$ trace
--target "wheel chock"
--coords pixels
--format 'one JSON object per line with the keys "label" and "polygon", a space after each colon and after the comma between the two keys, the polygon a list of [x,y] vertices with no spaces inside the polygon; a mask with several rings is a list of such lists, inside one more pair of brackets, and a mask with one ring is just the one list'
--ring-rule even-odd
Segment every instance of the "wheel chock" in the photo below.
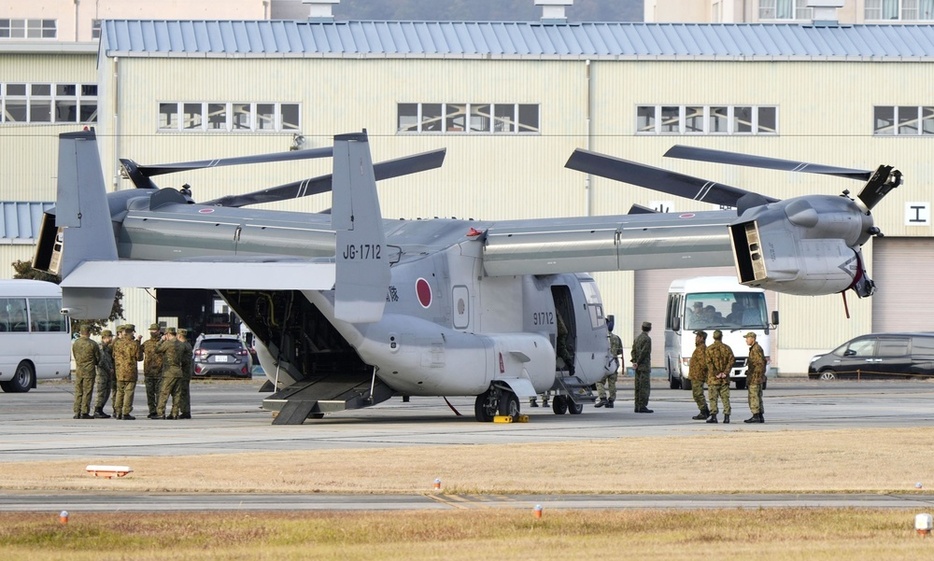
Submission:
{"label": "wheel chock", "polygon": [[495,415],[493,421],[493,422],[500,423],[512,423],[516,422],[521,423],[525,423],[529,422],[529,415],[519,415],[516,417],[505,415]]}

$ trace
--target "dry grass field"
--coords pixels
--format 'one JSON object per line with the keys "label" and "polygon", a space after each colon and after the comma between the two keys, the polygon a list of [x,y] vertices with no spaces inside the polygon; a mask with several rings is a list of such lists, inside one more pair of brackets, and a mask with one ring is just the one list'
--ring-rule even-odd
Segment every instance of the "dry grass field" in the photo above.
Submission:
{"label": "dry grass field", "polygon": [[[60,524],[56,513],[0,513],[0,557],[3,561],[212,560],[320,559],[353,560],[486,560],[495,558],[589,560],[598,557],[695,561],[699,559],[812,560],[913,560],[934,558],[934,538],[920,539],[913,530],[914,511],[888,510],[776,508],[772,509],[574,511],[553,509],[537,520],[525,506],[520,509],[487,508],[412,512],[198,512],[179,514],[113,513],[75,513],[67,525]],[[443,494],[593,493],[928,493],[928,484],[934,486],[934,464],[931,452],[934,428],[892,430],[751,431],[685,436],[560,443],[390,448],[171,457],[83,458],[79,461],[3,463],[0,490],[50,492],[361,493],[428,493],[436,477],[443,481]],[[83,468],[90,463],[129,464],[135,472],[121,479],[91,478]]]}
{"label": "dry grass field", "polygon": [[[444,493],[796,493],[915,492],[916,481],[934,488],[934,466],[931,443],[934,439],[934,427],[911,429],[878,429],[819,431],[745,431],[714,434],[538,444],[408,447],[296,452],[268,452],[182,457],[94,458],[69,461],[3,463],[3,471],[18,476],[0,478],[0,490],[100,490],[133,492],[402,493],[428,491],[437,477],[442,480]],[[110,479],[89,477],[84,469],[87,464],[129,465],[135,471],[127,477]]]}

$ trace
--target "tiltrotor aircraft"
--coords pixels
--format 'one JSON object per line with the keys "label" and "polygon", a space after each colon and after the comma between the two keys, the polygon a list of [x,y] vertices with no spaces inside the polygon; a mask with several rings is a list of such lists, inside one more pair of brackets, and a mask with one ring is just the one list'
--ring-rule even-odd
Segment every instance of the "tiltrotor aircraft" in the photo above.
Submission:
{"label": "tiltrotor aircraft", "polygon": [[[579,414],[608,362],[607,328],[598,287],[588,272],[735,264],[740,282],[794,295],[825,295],[852,289],[862,298],[875,289],[864,267],[859,248],[878,231],[869,210],[901,181],[901,174],[887,165],[870,172],[676,146],[668,156],[840,176],[868,182],[857,197],[810,195],[780,201],[740,189],[577,149],[566,164],[570,168],[736,209],[670,214],[633,211],[626,215],[496,221],[441,219],[412,221],[382,220],[375,181],[440,166],[443,150],[373,165],[366,132],[335,136],[333,148],[147,167],[122,159],[125,172],[139,188],[107,193],[93,130],[60,136],[57,206],[46,216],[33,266],[62,275],[64,311],[77,319],[109,316],[116,287],[214,288],[255,335],[259,359],[275,388],[263,407],[278,412],[274,424],[298,424],[334,411],[372,406],[393,396],[475,396],[476,419],[489,422],[497,415],[519,416],[520,400],[551,391],[554,413]],[[324,156],[333,156],[333,174],[253,193],[194,204],[187,191],[154,186],[151,176],[187,169]],[[246,205],[303,196],[332,189],[332,214],[243,209]],[[571,365],[556,356],[560,324],[565,325]]]}

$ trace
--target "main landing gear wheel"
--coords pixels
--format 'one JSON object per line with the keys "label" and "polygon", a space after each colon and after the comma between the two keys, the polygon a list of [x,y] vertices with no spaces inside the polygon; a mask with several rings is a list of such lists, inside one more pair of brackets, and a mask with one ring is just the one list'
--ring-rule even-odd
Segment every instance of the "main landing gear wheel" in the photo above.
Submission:
{"label": "main landing gear wheel", "polygon": [[582,413],[584,408],[583,404],[575,403],[572,399],[566,398],[567,403],[568,411],[571,415],[578,415]]}
{"label": "main landing gear wheel", "polygon": [[475,403],[475,416],[478,422],[491,422],[497,413],[498,400],[495,393],[490,390],[488,390],[477,396]]}
{"label": "main landing gear wheel", "polygon": [[552,400],[552,404],[553,412],[558,415],[561,415],[566,413],[568,409],[568,405],[566,396],[558,395]]}
{"label": "main landing gear wheel", "polygon": [[513,418],[513,420],[517,420],[520,414],[520,405],[518,397],[513,392],[503,392],[503,393],[499,401],[499,415],[508,416]]}

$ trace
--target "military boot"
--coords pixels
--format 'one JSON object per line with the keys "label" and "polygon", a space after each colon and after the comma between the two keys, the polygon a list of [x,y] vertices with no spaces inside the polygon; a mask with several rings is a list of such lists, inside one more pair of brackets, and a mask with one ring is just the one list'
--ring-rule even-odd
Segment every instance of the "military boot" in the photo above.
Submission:
{"label": "military boot", "polygon": [[744,420],[744,423],[758,423],[759,421],[758,419],[759,415],[755,413],[748,419]]}
{"label": "military boot", "polygon": [[730,422],[730,415],[725,413],[723,423],[725,424],[729,424]]}
{"label": "military boot", "polygon": [[102,409],[96,409],[93,415],[94,418],[99,419],[103,419],[110,418],[111,416],[105,413],[104,413]]}
{"label": "military boot", "polygon": [[708,418],[710,414],[708,408],[703,408],[699,413],[699,414],[692,417],[693,420],[704,420]]}
{"label": "military boot", "polygon": [[756,421],[759,423],[764,423],[764,418],[762,413],[759,413],[757,416],[758,420]]}
{"label": "military boot", "polygon": [[604,398],[600,398],[595,402],[594,407],[598,408],[602,407],[607,404],[607,402]]}
{"label": "military boot", "polygon": [[707,419],[706,423],[710,424],[714,424],[718,423],[717,414],[713,414]]}
{"label": "military boot", "polygon": [[614,400],[607,400],[605,404],[605,406],[607,409],[614,408]]}

